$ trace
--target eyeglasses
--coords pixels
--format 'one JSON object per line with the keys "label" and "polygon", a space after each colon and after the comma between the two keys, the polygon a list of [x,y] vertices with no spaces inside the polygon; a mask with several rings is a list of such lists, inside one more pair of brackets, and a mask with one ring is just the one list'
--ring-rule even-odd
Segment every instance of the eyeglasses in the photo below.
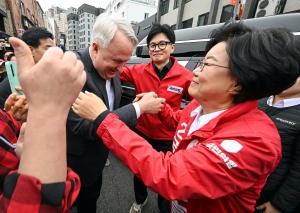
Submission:
{"label": "eyeglasses", "polygon": [[164,41],[159,42],[158,44],[152,43],[148,44],[147,46],[150,51],[154,51],[156,48],[157,46],[160,50],[164,50],[167,46],[168,44],[172,44],[172,42]]}
{"label": "eyeglasses", "polygon": [[206,66],[215,66],[229,69],[229,67],[227,67],[211,63],[208,63],[204,60],[200,60],[197,64],[196,68],[194,69],[199,68],[200,68],[200,73],[204,68]]}

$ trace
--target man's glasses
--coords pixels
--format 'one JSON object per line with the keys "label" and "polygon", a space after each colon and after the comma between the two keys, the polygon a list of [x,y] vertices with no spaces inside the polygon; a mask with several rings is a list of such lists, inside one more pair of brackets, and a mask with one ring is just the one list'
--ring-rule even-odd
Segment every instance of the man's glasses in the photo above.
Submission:
{"label": "man's glasses", "polygon": [[195,69],[198,68],[200,68],[200,73],[204,68],[206,66],[215,66],[229,69],[229,67],[227,67],[211,63],[209,63],[204,60],[200,60],[197,65]]}
{"label": "man's glasses", "polygon": [[153,43],[148,44],[147,46],[150,51],[155,51],[155,50],[157,46],[160,50],[164,50],[167,46],[169,44],[173,44],[170,42],[166,41],[162,41],[157,44]]}

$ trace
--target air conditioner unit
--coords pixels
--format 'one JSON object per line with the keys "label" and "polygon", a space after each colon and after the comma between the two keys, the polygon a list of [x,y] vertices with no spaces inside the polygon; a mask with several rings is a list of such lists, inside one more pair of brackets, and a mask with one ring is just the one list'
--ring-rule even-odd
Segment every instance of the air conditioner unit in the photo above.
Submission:
{"label": "air conditioner unit", "polygon": [[258,5],[256,11],[255,17],[263,17],[272,15],[276,14],[277,8],[279,5],[279,0],[259,0]]}

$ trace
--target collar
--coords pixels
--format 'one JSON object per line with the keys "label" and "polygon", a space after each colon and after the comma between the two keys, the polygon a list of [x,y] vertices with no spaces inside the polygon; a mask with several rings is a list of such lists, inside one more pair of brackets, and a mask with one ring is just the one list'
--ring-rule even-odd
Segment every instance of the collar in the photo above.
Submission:
{"label": "collar", "polygon": [[[172,68],[173,64],[173,60],[172,62],[171,58],[169,58],[169,62],[163,67],[161,71],[166,70],[168,71]],[[152,64],[154,68],[154,69],[156,72],[160,72],[160,71],[154,63],[152,60]]]}
{"label": "collar", "polygon": [[298,98],[284,99],[277,102],[273,105],[274,96],[270,96],[267,101],[267,104],[270,106],[272,106],[276,108],[282,108],[291,107],[297,105],[299,105],[300,103],[300,97]]}

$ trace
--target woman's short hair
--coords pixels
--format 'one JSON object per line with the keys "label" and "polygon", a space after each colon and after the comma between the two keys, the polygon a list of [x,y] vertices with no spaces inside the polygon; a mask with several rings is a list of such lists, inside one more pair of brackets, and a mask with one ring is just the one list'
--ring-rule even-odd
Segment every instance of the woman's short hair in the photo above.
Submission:
{"label": "woman's short hair", "polygon": [[96,20],[92,30],[92,41],[95,41],[100,43],[102,47],[106,48],[109,44],[113,38],[117,30],[121,30],[125,35],[125,36],[131,40],[134,46],[136,46],[138,42],[138,41],[132,28],[128,21],[122,17],[114,15],[109,15],[104,13],[100,15],[99,15]]}
{"label": "woman's short hair", "polygon": [[285,28],[280,28],[258,29],[248,27],[241,22],[237,23],[228,23],[217,29],[211,33],[211,40],[206,47],[207,51],[218,43],[223,41],[227,44],[226,50],[229,56],[229,67],[231,74],[237,78],[241,89],[234,99],[234,103],[239,103],[254,99],[258,99],[272,95],[280,94],[284,90],[292,86],[300,75],[300,38],[295,36],[291,31]]}

